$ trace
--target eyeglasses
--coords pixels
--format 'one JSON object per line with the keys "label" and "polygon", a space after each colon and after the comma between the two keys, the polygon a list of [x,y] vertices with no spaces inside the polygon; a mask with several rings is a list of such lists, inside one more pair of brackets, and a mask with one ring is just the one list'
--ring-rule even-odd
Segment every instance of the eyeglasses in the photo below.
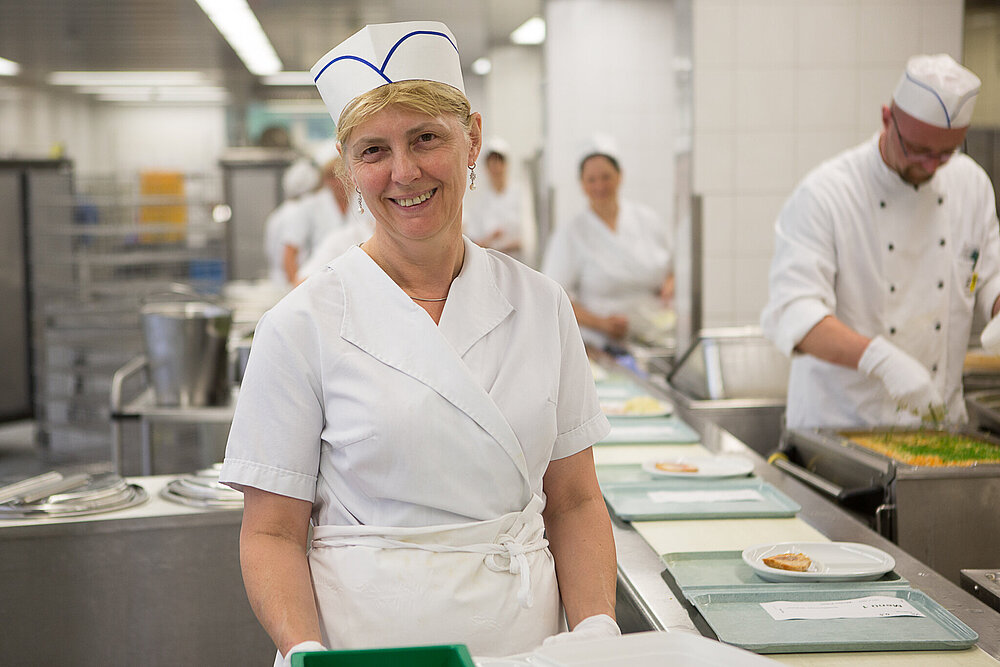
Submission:
{"label": "eyeglasses", "polygon": [[[892,119],[895,132],[904,156],[908,159],[923,162],[936,161],[942,164],[946,162],[959,151],[959,147],[946,151],[940,151],[936,152],[927,150],[919,150],[915,148],[908,142],[903,139],[898,127],[898,122],[895,117],[893,111],[890,110],[890,115]],[[908,144],[911,147],[907,149]]]}

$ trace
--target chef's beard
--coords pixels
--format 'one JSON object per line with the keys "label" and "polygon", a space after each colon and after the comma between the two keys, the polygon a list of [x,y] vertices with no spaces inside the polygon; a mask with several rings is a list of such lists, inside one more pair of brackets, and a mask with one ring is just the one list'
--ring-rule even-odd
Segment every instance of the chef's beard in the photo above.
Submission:
{"label": "chef's beard", "polygon": [[898,173],[900,177],[909,184],[917,187],[929,181],[933,176],[935,172],[929,172],[918,165],[910,165]]}

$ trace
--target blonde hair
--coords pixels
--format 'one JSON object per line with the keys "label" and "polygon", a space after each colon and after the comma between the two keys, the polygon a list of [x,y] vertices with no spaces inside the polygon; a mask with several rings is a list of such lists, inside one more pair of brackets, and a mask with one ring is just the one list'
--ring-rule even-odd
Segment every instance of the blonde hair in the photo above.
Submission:
{"label": "blonde hair", "polygon": [[346,146],[351,132],[358,126],[374,114],[390,106],[398,105],[407,109],[432,116],[451,114],[457,118],[464,129],[466,136],[470,136],[473,124],[470,103],[464,94],[452,86],[434,81],[418,80],[407,80],[387,84],[367,92],[353,99],[341,112],[337,125],[337,139],[341,145]]}

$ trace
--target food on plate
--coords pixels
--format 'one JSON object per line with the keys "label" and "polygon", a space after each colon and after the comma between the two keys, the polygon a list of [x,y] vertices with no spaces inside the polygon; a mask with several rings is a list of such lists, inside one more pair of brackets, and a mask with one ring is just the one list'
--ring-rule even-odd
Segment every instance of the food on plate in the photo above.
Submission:
{"label": "food on plate", "polygon": [[802,553],[784,553],[769,557],[762,558],[763,563],[769,567],[779,569],[802,572],[807,571],[812,562],[810,558]]}
{"label": "food on plate", "polygon": [[663,410],[663,405],[659,400],[651,396],[645,395],[631,398],[625,401],[622,408],[622,413],[628,415],[660,414]]}
{"label": "food on plate", "polygon": [[657,462],[653,465],[656,469],[664,472],[681,473],[697,473],[699,469],[698,466],[692,464],[679,462]]}
{"label": "food on plate", "polygon": [[883,433],[847,432],[840,434],[857,444],[904,463],[912,465],[942,467],[970,466],[979,463],[1000,463],[1000,448],[990,442],[971,435],[958,434],[937,430],[917,430],[915,431],[895,431]]}

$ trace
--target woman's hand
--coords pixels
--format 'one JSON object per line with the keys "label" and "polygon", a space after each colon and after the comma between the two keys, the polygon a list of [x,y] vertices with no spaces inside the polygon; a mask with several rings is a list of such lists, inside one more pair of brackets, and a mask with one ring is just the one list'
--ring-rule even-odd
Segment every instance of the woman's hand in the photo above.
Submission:
{"label": "woman's hand", "polygon": [[628,318],[622,315],[611,315],[606,317],[602,318],[602,322],[600,327],[601,331],[611,338],[617,340],[623,340],[628,332],[629,326]]}
{"label": "woman's hand", "polygon": [[661,286],[659,297],[664,305],[670,305],[674,301],[675,295],[675,275],[671,272],[666,278]]}

